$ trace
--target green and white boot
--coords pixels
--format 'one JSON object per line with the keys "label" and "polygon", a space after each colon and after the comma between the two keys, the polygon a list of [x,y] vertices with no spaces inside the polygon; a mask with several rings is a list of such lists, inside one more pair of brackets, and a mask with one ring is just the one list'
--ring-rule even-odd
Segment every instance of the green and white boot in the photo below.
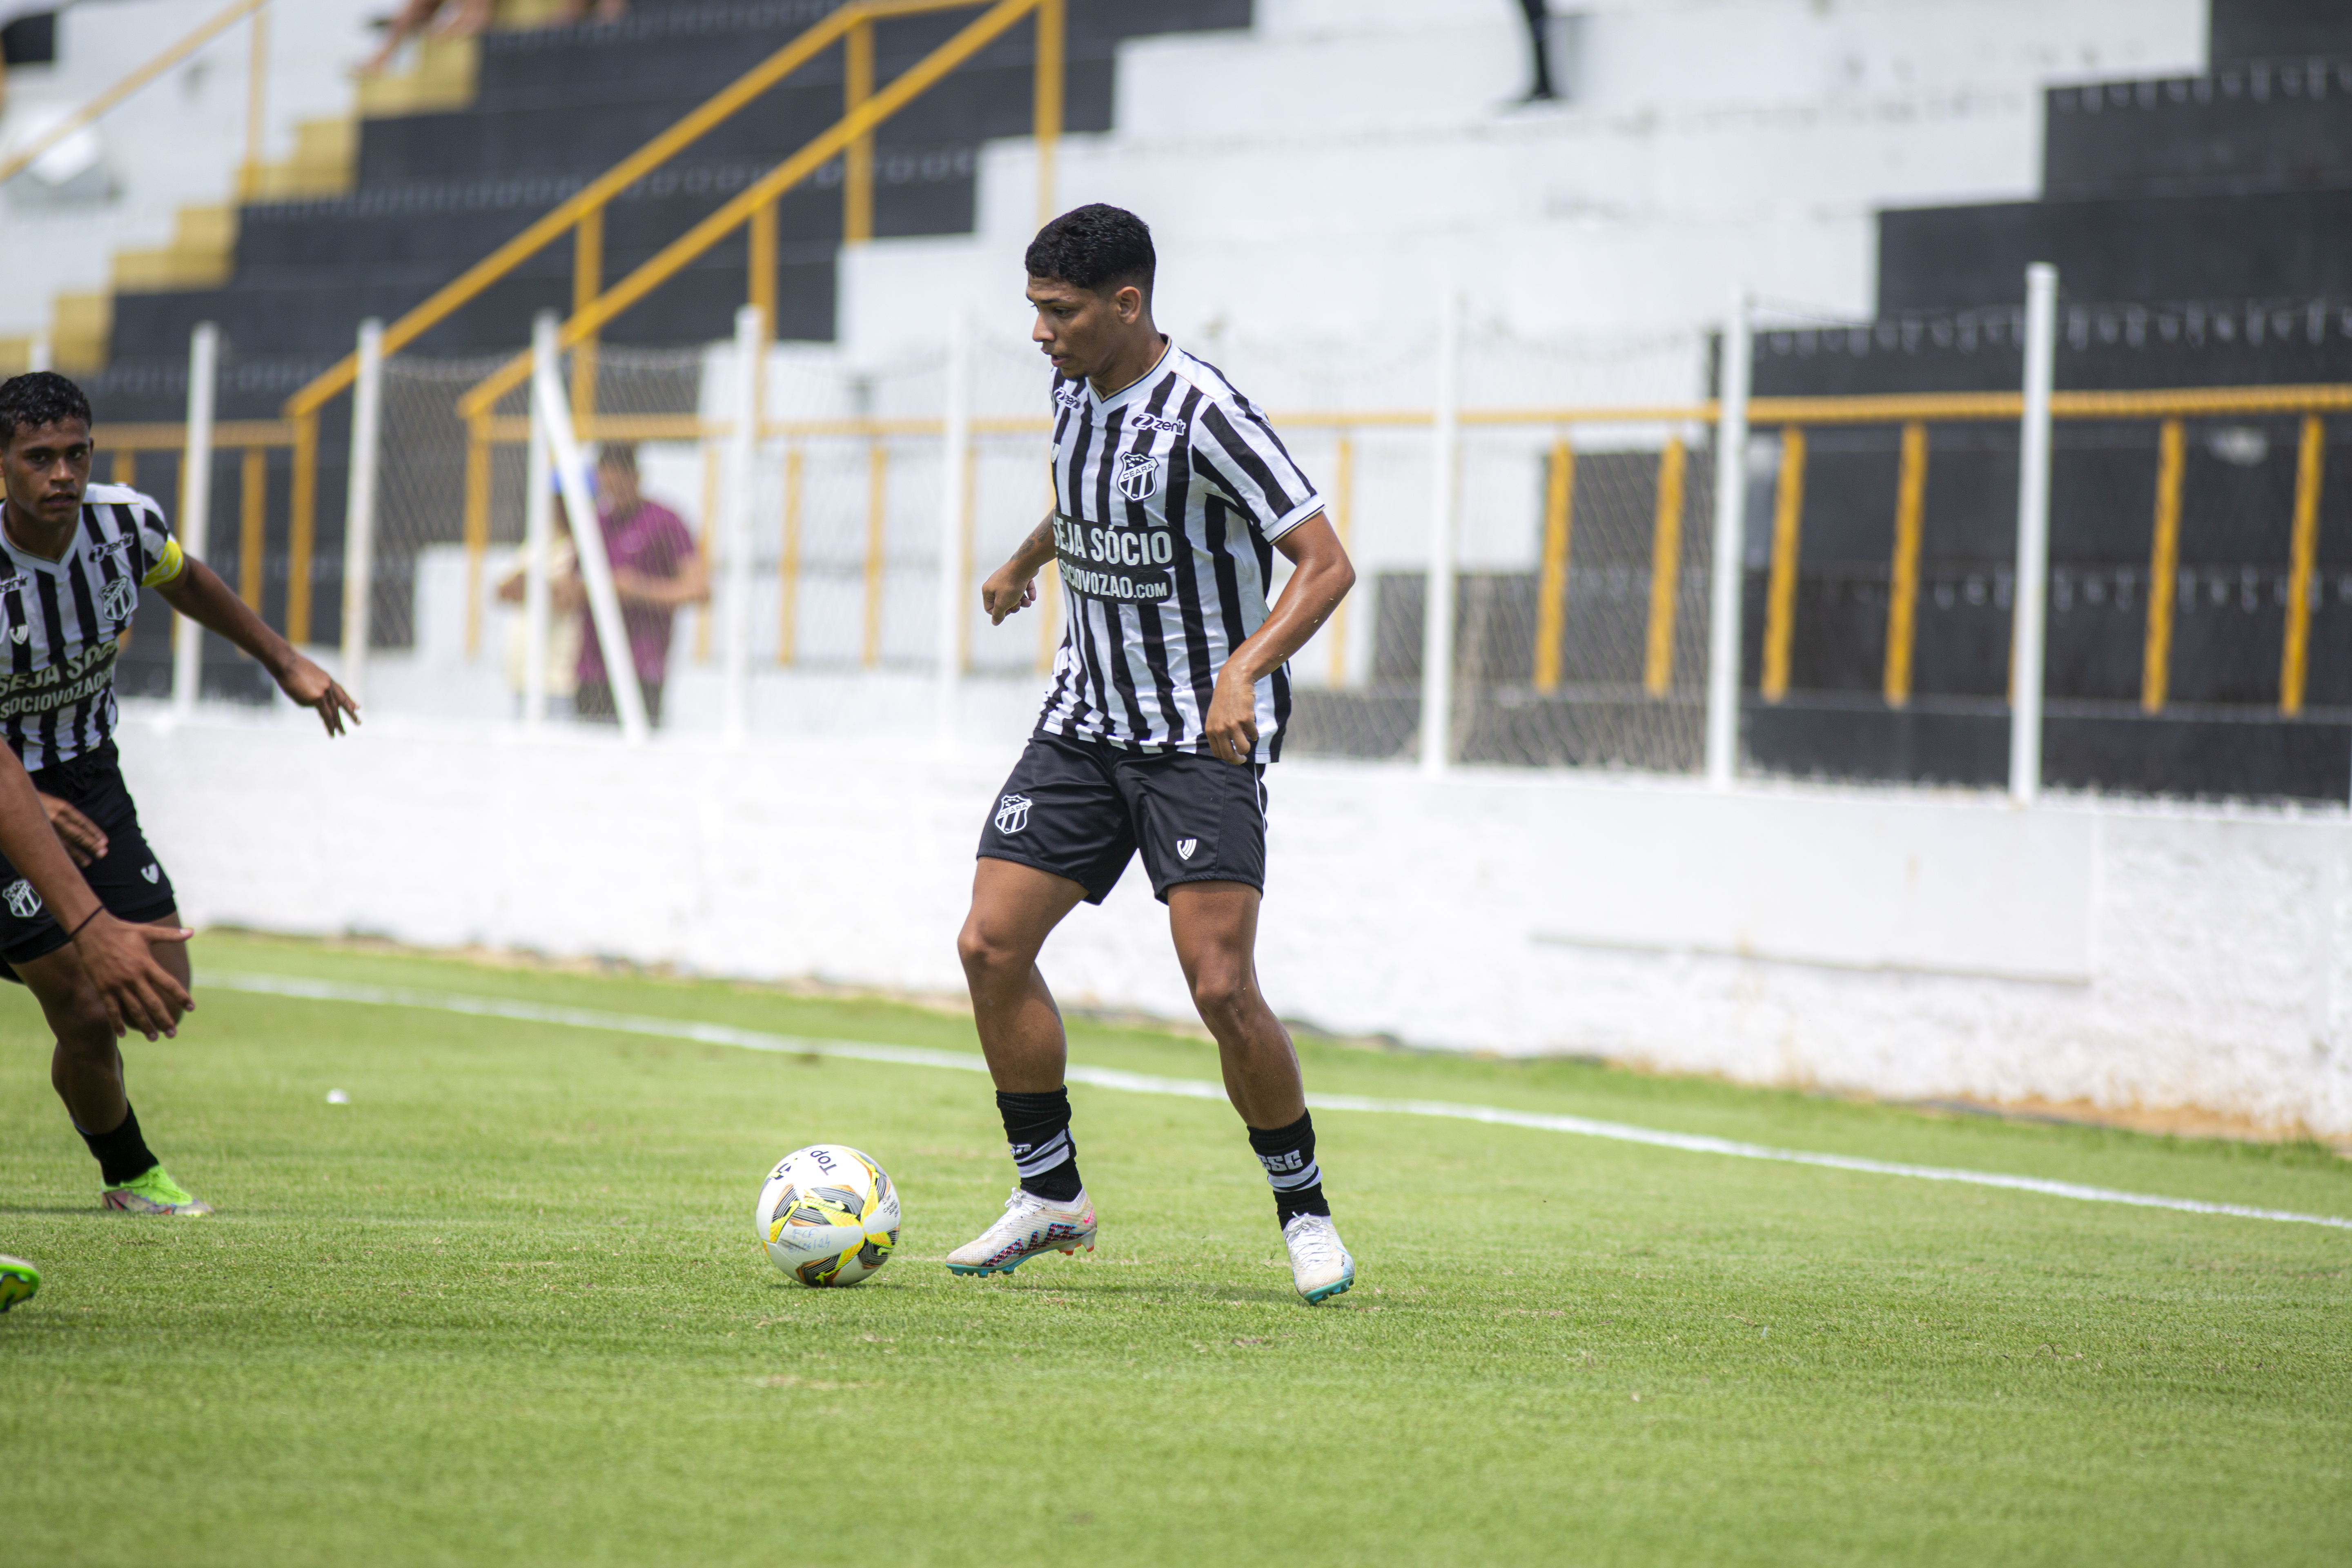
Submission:
{"label": "green and white boot", "polygon": [[30,1299],[37,1290],[40,1280],[39,1270],[27,1260],[0,1254],[0,1313],[4,1313],[17,1303]]}
{"label": "green and white boot", "polygon": [[126,1213],[197,1216],[210,1215],[215,1212],[211,1205],[194,1197],[176,1184],[160,1163],[123,1185],[104,1190],[101,1200],[107,1208]]}

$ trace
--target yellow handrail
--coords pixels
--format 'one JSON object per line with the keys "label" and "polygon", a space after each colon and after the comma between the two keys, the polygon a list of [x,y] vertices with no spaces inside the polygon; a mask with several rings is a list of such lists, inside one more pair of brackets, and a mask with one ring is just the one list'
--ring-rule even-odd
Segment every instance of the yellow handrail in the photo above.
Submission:
{"label": "yellow handrail", "polygon": [[[383,339],[387,354],[406,346],[567,232],[575,234],[574,307],[559,341],[571,349],[593,341],[600,328],[738,226],[748,226],[753,273],[749,293],[773,321],[772,279],[759,277],[761,263],[772,275],[774,199],[884,121],[1026,14],[1037,13],[1041,30],[1036,98],[1042,182],[1061,122],[1060,37],[1064,0],[1004,0],[778,169],[611,289],[602,288],[603,212],[619,194],[837,41],[864,40],[870,51],[871,26],[878,19],[975,7],[988,0],[850,0],[387,327]],[[291,500],[298,578],[308,570],[308,543],[315,531],[318,410],[357,379],[356,353],[342,358],[289,398],[284,411],[300,433]],[[528,372],[528,356],[520,356],[462,400],[459,410],[469,421],[480,417]],[[593,423],[593,367],[575,366],[574,395],[583,424]],[[309,637],[308,595],[289,600],[288,635],[299,642]],[[1049,61],[1055,68],[1050,86],[1042,79]]]}
{"label": "yellow handrail", "polygon": [[[770,172],[561,324],[558,345],[569,348],[590,337],[751,219],[760,211],[845,151],[1028,14],[1053,8],[1055,0],[999,0],[987,12]],[[459,416],[470,417],[520,385],[530,372],[529,355],[520,353],[466,394],[457,405]],[[945,8],[950,0],[925,0],[933,8]],[[984,0],[951,0],[958,5],[980,4]]]}
{"label": "yellow handrail", "polygon": [[234,0],[231,4],[34,138],[26,146],[0,161],[0,184],[7,181],[71,135],[92,123],[216,36],[268,4],[268,0]]}
{"label": "yellow handrail", "polygon": [[[868,0],[836,10],[638,149],[385,328],[383,343],[386,355],[398,352],[576,226],[593,211],[599,211],[632,184],[722,122],[766,90],[809,62],[876,6]],[[290,419],[310,414],[353,384],[358,370],[356,352],[344,357],[289,396],[284,409]],[[950,0],[930,0],[942,9]]]}

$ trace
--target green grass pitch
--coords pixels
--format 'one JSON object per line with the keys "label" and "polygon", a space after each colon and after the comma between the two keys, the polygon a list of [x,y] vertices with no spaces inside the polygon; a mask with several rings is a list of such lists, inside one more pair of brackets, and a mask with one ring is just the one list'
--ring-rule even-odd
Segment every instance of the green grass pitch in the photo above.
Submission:
{"label": "green grass pitch", "polygon": [[[882,1003],[805,1000],[727,985],[550,973],[215,934],[195,944],[202,1007],[178,1042],[130,1044],[134,1103],[174,1173],[223,1211],[203,1223],[101,1215],[95,1172],[47,1086],[47,1042],[25,997],[0,996],[0,1246],[45,1268],[42,1294],[0,1320],[0,1530],[12,1564],[1520,1563],[2340,1563],[2352,1527],[2352,1233],[2140,1209],[1390,1115],[1321,1113],[1320,1154],[1360,1283],[1320,1310],[1291,1294],[1265,1184],[1223,1105],[1075,1088],[1081,1159],[1105,1225],[1093,1258],[1039,1258],[1009,1279],[954,1279],[938,1260],[996,1212],[1009,1174],[984,1079],[968,1073],[758,1053],[586,1030],[201,989],[207,967],[428,987],[815,1035],[974,1050],[968,1021]],[[2352,1215],[2352,1163],[2313,1147],[2255,1148],[1970,1120],[1555,1063],[1517,1065],[1307,1047],[1310,1089],[1564,1111],[1777,1144]],[[765,1169],[793,1146],[851,1142],[885,1163],[906,1198],[904,1247],[872,1285],[815,1292],[782,1279],[756,1250],[749,1209]],[[1171,1076],[1214,1078],[1213,1049],[1178,1036],[1076,1026],[1076,1059]]]}

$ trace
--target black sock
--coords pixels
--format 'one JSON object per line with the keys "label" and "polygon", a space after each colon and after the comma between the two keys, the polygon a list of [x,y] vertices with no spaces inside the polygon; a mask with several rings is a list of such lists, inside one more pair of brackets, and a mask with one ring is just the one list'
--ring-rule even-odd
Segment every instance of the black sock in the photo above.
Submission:
{"label": "black sock", "polygon": [[1285,1225],[1300,1214],[1328,1216],[1329,1209],[1322,1190],[1320,1173],[1315,1158],[1315,1139],[1310,1114],[1304,1114],[1297,1121],[1277,1130],[1248,1129],[1249,1142],[1261,1161],[1274,1193],[1279,1224]]}
{"label": "black sock", "polygon": [[144,1142],[135,1112],[126,1105],[126,1116],[118,1128],[105,1133],[92,1134],[77,1127],[94,1158],[100,1163],[103,1182],[110,1187],[121,1186],[160,1163]]}
{"label": "black sock", "polygon": [[997,1092],[996,1099],[1023,1191],[1051,1200],[1066,1203],[1078,1196],[1083,1188],[1068,1129],[1072,1115],[1066,1087],[1045,1094]]}

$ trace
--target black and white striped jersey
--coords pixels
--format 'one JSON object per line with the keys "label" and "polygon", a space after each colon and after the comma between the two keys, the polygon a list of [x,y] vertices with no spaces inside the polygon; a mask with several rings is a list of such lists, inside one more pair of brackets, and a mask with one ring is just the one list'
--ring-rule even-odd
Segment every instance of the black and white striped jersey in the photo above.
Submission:
{"label": "black and white striped jersey", "polygon": [[0,531],[6,576],[0,583],[0,731],[28,771],[47,767],[94,751],[111,736],[119,716],[111,681],[120,642],[138,608],[140,586],[173,583],[184,570],[185,559],[156,500],[124,485],[88,486],[72,543],[59,561],[50,562],[24,551]]}
{"label": "black and white striped jersey", "polygon": [[[1152,370],[1113,397],[1098,398],[1085,379],[1055,378],[1053,453],[1056,555],[1069,616],[1052,688],[1039,720],[1039,731],[1147,750],[1206,751],[1202,729],[1225,658],[1265,620],[1274,542],[1325,505],[1259,410],[1215,369],[1171,344]],[[1286,667],[1257,684],[1258,762],[1276,760],[1291,704]]]}

